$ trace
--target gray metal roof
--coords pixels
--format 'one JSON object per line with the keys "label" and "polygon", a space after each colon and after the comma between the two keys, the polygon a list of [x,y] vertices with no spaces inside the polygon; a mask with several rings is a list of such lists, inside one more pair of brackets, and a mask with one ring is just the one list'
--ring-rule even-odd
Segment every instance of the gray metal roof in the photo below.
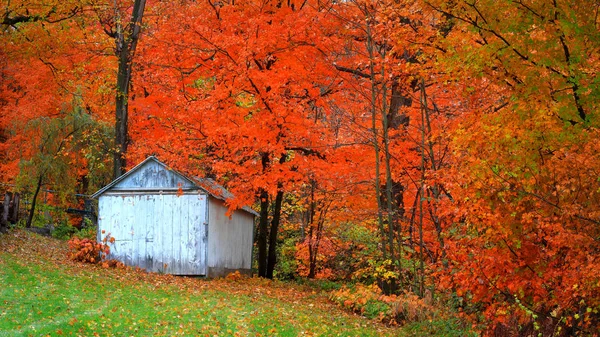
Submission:
{"label": "gray metal roof", "polygon": [[[176,174],[185,180],[190,182],[190,184],[201,190],[210,196],[219,200],[226,201],[229,199],[234,198],[233,194],[226,190],[223,186],[216,183],[213,179],[196,177],[191,179],[172,169],[163,163],[154,156],[150,156],[127,172],[107,185],[92,195],[91,198],[97,198],[104,193],[112,188],[120,182],[124,180],[149,161],[153,161],[155,162],[164,168]],[[245,206],[240,209],[259,217],[258,213],[248,206]]]}

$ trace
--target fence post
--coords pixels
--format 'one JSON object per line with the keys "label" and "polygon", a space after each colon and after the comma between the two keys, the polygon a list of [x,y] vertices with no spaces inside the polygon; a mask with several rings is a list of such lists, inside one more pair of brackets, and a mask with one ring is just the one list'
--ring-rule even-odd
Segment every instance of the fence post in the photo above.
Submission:
{"label": "fence post", "polygon": [[9,221],[14,224],[16,224],[19,220],[19,218],[20,196],[18,192],[14,192],[11,202],[11,207],[12,211],[10,215],[9,216]]}
{"label": "fence post", "polygon": [[12,193],[10,192],[6,192],[4,197],[3,208],[2,214],[0,220],[0,225],[4,227],[8,225],[9,214],[10,204]]}

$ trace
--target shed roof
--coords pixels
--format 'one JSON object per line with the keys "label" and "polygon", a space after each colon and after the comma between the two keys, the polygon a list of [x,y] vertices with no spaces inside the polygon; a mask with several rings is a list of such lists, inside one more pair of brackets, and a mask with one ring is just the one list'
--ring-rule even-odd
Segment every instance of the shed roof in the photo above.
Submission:
{"label": "shed roof", "polygon": [[[225,201],[234,197],[234,195],[228,191],[221,185],[217,184],[213,179],[196,177],[191,179],[172,169],[163,163],[154,156],[150,156],[143,161],[121,176],[99,190],[90,197],[93,198],[98,198],[107,191],[118,186],[122,182],[131,176],[142,167],[152,161],[177,176],[177,178],[185,182],[186,189],[199,189],[214,198]],[[256,216],[260,215],[248,206],[241,207],[241,209]]]}

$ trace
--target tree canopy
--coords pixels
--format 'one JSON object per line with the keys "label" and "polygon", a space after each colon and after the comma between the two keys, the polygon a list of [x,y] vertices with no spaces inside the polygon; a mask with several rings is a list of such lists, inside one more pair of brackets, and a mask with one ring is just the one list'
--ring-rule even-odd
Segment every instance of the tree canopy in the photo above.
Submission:
{"label": "tree canopy", "polygon": [[[599,80],[600,30],[598,1],[363,1],[148,1],[18,1],[7,2],[0,14],[0,176],[4,184],[18,184],[32,199],[31,216],[39,188],[88,194],[150,154],[188,175],[213,177],[236,195],[226,203],[233,210],[251,204],[260,214],[256,230],[258,276],[351,279],[375,283],[386,293],[412,292],[422,297],[433,291],[455,299],[455,307],[489,333],[593,334],[600,321],[600,209]],[[75,203],[65,196],[58,204]]]}

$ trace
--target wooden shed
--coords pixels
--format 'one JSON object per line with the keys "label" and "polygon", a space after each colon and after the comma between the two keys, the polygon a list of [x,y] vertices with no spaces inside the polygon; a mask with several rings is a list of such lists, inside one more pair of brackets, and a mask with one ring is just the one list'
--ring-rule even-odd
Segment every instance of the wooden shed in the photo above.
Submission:
{"label": "wooden shed", "polygon": [[137,266],[149,271],[180,275],[202,275],[210,277],[221,276],[236,270],[245,273],[250,273],[252,257],[254,217],[259,214],[247,207],[237,210],[230,216],[226,216],[227,208],[223,201],[233,196],[212,180],[187,177],[169,168],[155,157],[151,156],[111,183],[91,196],[98,199],[98,241],[108,234],[116,240],[111,246],[110,258],[114,258],[130,266]]}

